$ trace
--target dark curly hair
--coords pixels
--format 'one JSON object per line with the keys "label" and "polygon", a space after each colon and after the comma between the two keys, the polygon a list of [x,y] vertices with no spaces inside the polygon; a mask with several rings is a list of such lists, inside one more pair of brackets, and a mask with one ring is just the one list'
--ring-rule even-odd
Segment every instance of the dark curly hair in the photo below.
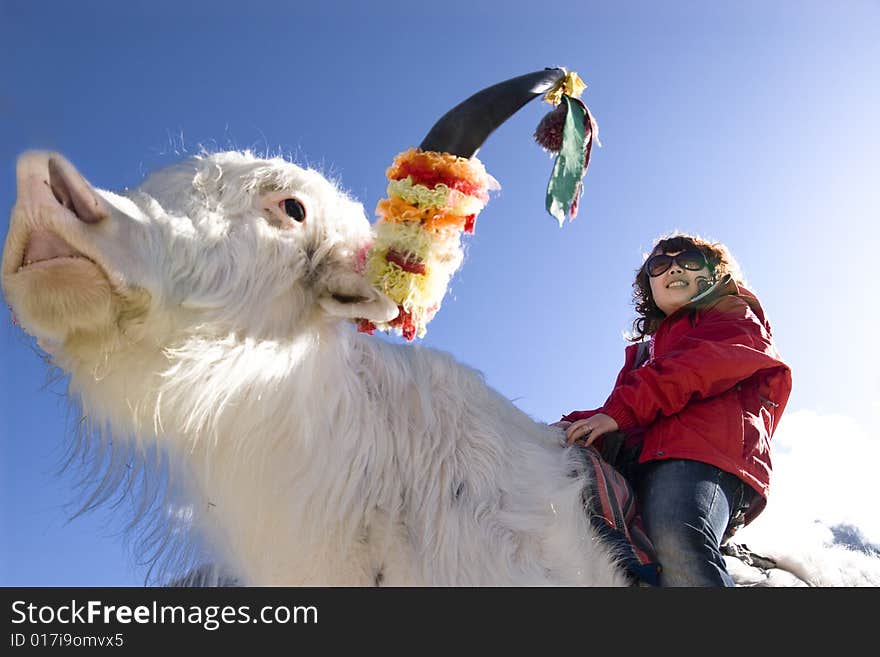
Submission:
{"label": "dark curly hair", "polygon": [[[744,282],[740,269],[732,255],[724,244],[707,240],[696,235],[680,234],[673,234],[659,238],[646,258],[657,254],[678,252],[690,249],[696,249],[703,253],[708,262],[712,283],[729,273],[738,282]],[[650,279],[644,268],[644,264],[636,270],[636,276],[633,286],[633,300],[639,317],[633,321],[633,332],[627,336],[630,341],[635,342],[641,341],[645,336],[653,335],[666,315],[656,304],[651,293]]]}

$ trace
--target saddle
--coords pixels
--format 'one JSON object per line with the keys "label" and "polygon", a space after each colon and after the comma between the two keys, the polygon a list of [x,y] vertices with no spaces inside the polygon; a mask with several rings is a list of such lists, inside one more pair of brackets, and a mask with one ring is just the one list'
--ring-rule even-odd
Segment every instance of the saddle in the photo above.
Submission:
{"label": "saddle", "polygon": [[613,465],[622,454],[623,433],[617,438],[616,433],[604,436],[602,452],[592,446],[581,449],[586,469],[590,472],[593,485],[584,489],[583,494],[584,506],[593,527],[619,559],[634,585],[658,586],[660,567],[653,544],[645,531],[641,517],[638,512],[635,493],[627,478]]}

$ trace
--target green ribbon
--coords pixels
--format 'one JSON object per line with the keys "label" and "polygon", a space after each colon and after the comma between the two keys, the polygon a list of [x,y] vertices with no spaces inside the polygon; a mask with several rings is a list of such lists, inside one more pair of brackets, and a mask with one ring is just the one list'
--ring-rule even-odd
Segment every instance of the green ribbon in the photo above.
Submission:
{"label": "green ribbon", "polygon": [[584,175],[586,153],[585,144],[585,111],[581,103],[571,102],[569,95],[563,95],[562,101],[568,106],[563,128],[562,142],[547,189],[546,204],[547,211],[556,219],[561,227],[569,213],[577,195],[580,191],[580,183]]}

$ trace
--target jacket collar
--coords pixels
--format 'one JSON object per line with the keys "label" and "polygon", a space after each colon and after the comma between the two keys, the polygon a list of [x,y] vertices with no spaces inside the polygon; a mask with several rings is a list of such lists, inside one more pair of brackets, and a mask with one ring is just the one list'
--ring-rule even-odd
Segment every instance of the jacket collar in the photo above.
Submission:
{"label": "jacket collar", "polygon": [[670,318],[677,318],[689,313],[693,320],[698,310],[707,306],[718,300],[721,297],[727,295],[735,295],[740,293],[740,288],[734,280],[731,274],[726,274],[714,284],[693,298],[686,304],[677,309],[662,321],[667,325]]}
{"label": "jacket collar", "polygon": [[691,309],[705,305],[718,298],[725,295],[735,295],[740,293],[739,287],[733,278],[731,274],[726,274],[714,284],[690,300],[683,308]]}

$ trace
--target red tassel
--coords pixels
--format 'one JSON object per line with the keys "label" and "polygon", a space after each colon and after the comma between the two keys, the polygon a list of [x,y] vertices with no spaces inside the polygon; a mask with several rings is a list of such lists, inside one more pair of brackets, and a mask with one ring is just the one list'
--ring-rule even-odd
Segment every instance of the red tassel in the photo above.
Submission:
{"label": "red tassel", "polygon": [[357,331],[360,333],[366,333],[373,336],[376,326],[370,321],[365,319],[361,319],[357,324]]}
{"label": "red tassel", "polygon": [[408,341],[412,341],[415,337],[416,331],[414,320],[411,314],[405,310],[402,306],[398,306],[399,310],[398,316],[388,324],[391,327],[400,328],[403,338]]}

